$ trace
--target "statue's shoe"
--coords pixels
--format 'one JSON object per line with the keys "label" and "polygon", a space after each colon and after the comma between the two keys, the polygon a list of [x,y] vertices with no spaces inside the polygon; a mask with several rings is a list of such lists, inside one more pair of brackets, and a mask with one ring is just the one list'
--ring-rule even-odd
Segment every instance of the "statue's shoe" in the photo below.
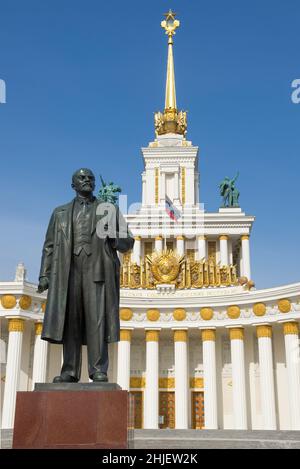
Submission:
{"label": "statue's shoe", "polygon": [[53,379],[53,383],[71,383],[75,382],[74,383],[78,382],[78,379],[77,379],[72,376],[66,374],[62,374],[62,375],[57,376]]}
{"label": "statue's shoe", "polygon": [[95,372],[93,376],[92,377],[93,382],[108,382],[108,378],[106,373],[102,372]]}

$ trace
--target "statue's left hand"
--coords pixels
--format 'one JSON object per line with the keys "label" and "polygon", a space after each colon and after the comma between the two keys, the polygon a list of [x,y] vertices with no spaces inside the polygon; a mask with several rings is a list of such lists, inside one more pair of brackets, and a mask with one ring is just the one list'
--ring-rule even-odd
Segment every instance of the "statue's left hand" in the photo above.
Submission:
{"label": "statue's left hand", "polygon": [[47,277],[41,277],[39,280],[39,284],[38,286],[37,293],[42,293],[46,290],[47,290],[49,286],[49,282]]}

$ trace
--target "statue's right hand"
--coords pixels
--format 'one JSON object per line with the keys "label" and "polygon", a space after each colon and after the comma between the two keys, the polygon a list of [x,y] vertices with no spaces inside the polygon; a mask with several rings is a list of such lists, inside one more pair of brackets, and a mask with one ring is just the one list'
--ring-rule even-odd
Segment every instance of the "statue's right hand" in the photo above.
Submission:
{"label": "statue's right hand", "polygon": [[39,284],[38,286],[37,293],[42,293],[46,290],[47,290],[49,286],[49,282],[47,277],[41,277],[39,280]]}

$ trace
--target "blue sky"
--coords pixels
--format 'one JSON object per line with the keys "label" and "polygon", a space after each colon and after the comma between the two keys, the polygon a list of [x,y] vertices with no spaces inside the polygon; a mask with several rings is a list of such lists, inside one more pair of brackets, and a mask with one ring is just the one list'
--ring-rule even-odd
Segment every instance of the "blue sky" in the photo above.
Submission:
{"label": "blue sky", "polygon": [[97,0],[0,0],[0,79],[6,80],[7,103],[0,106],[1,206],[0,253],[0,280],[12,279],[17,261],[25,262],[30,280],[37,281],[43,239],[50,214],[54,207],[71,199],[70,176],[80,166],[91,167],[95,172],[120,184],[131,203],[141,200],[141,173],[143,166],[139,148],[154,139],[153,112],[163,109],[166,60],[166,39],[160,25],[163,13],[172,7],[182,22],[175,39],[175,64],[178,107],[188,111],[188,138],[200,147],[201,200],[209,211],[217,211],[220,204],[218,184],[225,175],[233,176],[239,169],[240,204],[246,213],[256,216],[251,242],[253,278],[259,288],[299,281],[300,251],[299,182],[300,162],[300,106],[291,102],[291,82],[300,76],[299,45],[300,0],[254,0],[176,1],[154,0],[150,2],[133,0],[108,2]]}

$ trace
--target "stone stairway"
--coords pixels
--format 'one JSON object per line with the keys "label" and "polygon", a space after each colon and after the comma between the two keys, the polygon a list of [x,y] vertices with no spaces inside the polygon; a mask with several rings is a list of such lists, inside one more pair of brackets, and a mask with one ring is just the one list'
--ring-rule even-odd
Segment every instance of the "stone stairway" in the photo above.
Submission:
{"label": "stone stairway", "polygon": [[10,449],[12,445],[13,431],[12,429],[8,429],[4,430],[2,429],[1,431],[0,446],[1,449]]}
{"label": "stone stairway", "polygon": [[134,430],[133,440],[131,446],[132,448],[153,449],[296,449],[300,449],[300,431],[250,431],[228,430]]}
{"label": "stone stairway", "polygon": [[[187,449],[300,449],[300,431],[247,431],[225,430],[167,430],[134,430],[130,435],[129,447],[136,449],[162,449],[166,450]],[[9,449],[12,445],[12,430],[1,430],[0,449]]]}

